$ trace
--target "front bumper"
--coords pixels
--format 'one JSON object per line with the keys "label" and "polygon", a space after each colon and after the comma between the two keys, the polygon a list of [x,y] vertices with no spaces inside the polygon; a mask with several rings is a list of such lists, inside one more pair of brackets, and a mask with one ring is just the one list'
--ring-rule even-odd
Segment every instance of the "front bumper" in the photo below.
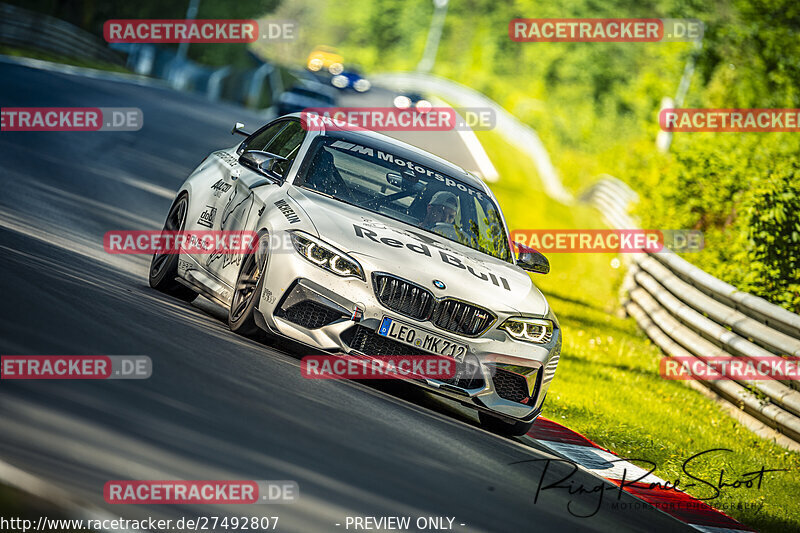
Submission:
{"label": "front bumper", "polygon": [[476,338],[462,336],[438,329],[431,322],[411,319],[384,307],[377,298],[373,288],[370,272],[364,264],[367,280],[340,277],[313,265],[297,254],[284,252],[271,255],[266,265],[265,282],[258,308],[267,326],[276,333],[325,352],[375,356],[384,355],[409,355],[428,353],[377,334],[381,319],[386,316],[412,324],[467,345],[468,351],[463,364],[459,364],[457,377],[446,380],[426,379],[412,380],[418,385],[469,406],[516,420],[531,421],[538,415],[557,366],[561,345],[560,329],[556,327],[549,343],[540,345],[515,341],[497,327],[510,314],[497,312],[498,318],[486,332]]}

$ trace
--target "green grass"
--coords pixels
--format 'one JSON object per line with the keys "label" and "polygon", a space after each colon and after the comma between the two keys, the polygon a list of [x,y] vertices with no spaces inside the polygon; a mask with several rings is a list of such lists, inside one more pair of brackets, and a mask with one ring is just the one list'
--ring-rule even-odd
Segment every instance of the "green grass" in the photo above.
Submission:
{"label": "green grass", "polygon": [[[763,531],[800,530],[800,505],[796,502],[800,489],[800,454],[790,452],[750,432],[703,395],[680,382],[662,379],[657,371],[661,353],[638,328],[633,319],[621,317],[618,292],[624,270],[611,268],[612,254],[583,254],[550,254],[551,273],[545,276],[533,275],[533,279],[548,298],[561,323],[564,341],[559,367],[545,403],[543,415],[578,432],[620,456],[650,460],[657,465],[655,475],[672,482],[680,478],[683,486],[693,481],[681,471],[684,461],[697,453],[714,448],[729,448],[732,453],[719,453],[693,461],[687,469],[701,478],[715,483],[722,469],[728,482],[759,468],[786,468],[790,471],[766,474],[761,488],[725,488],[719,498],[707,502],[747,525]],[[600,228],[599,213],[585,206],[566,206],[545,197],[530,159],[493,132],[476,132],[502,179],[491,187],[499,200],[511,229]],[[714,491],[700,484],[686,491],[699,498],[709,497]]]}

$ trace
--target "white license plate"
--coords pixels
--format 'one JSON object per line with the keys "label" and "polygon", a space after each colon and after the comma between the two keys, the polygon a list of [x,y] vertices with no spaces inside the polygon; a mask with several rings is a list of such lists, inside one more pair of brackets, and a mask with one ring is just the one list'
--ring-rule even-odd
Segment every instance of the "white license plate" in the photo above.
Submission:
{"label": "white license plate", "polygon": [[466,345],[460,344],[412,325],[397,320],[389,317],[383,317],[377,334],[413,347],[439,355],[452,357],[459,362],[463,362],[467,351]]}

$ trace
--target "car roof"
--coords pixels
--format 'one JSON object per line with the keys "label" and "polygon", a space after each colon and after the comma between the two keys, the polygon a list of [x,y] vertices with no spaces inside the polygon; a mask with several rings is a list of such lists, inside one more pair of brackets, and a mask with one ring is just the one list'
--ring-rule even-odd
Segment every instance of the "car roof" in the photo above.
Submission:
{"label": "car roof", "polygon": [[[325,130],[318,133],[317,135],[340,139],[357,144],[365,144],[385,152],[391,153],[396,156],[416,162],[442,174],[454,178],[494,197],[487,185],[478,177],[459,166],[436,155],[407,143],[380,133],[367,130],[363,131]],[[300,117],[301,113],[294,113],[290,116]]]}

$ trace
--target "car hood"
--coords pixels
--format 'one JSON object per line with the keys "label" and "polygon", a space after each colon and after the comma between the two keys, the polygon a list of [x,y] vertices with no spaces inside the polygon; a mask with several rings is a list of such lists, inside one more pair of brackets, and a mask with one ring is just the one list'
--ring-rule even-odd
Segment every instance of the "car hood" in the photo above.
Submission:
{"label": "car hood", "polygon": [[[437,297],[448,296],[457,298],[499,311],[544,316],[548,311],[547,301],[532,281],[530,275],[519,267],[476,251],[437,235],[378,214],[308,191],[292,187],[288,195],[307,213],[320,238],[346,252],[361,262],[368,276],[373,272],[387,272],[414,282],[432,291]],[[434,279],[445,283],[444,290],[434,287]]]}

